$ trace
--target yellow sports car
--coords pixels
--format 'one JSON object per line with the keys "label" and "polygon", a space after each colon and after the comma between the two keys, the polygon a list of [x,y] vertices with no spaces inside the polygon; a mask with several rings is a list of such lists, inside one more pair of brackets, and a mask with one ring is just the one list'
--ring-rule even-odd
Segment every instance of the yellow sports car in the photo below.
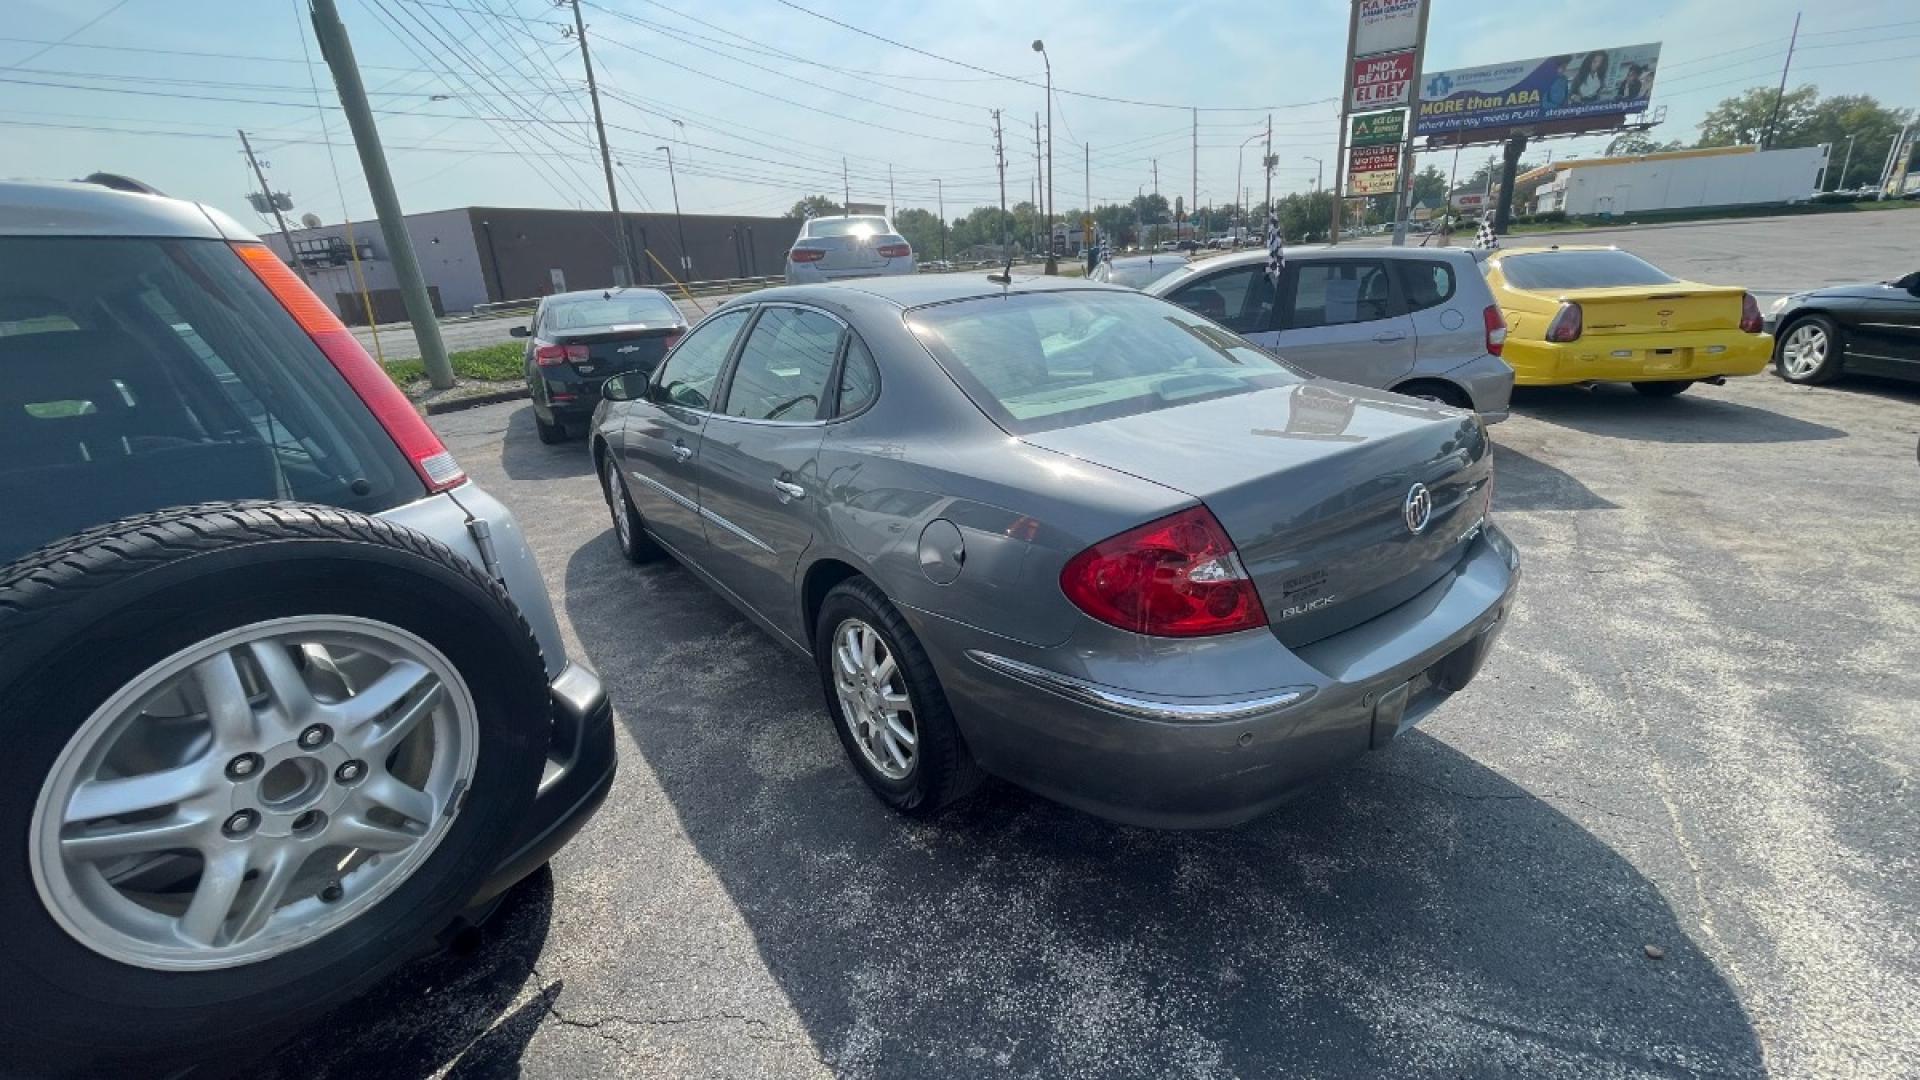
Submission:
{"label": "yellow sports car", "polygon": [[1670,397],[1698,381],[1723,382],[1726,376],[1754,375],[1763,370],[1771,358],[1772,338],[1762,331],[1762,317],[1754,297],[1740,289],[1681,281],[1634,255],[1611,247],[1554,246],[1495,250],[1482,263],[1487,281],[1509,327],[1503,357],[1515,371],[1515,385],[1557,385],[1604,381],[1627,382],[1648,396]]}

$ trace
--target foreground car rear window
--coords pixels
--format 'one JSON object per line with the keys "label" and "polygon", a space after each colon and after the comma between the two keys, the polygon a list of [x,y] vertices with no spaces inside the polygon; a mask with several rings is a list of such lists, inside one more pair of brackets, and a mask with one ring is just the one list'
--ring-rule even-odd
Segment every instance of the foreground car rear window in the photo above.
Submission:
{"label": "foreground car rear window", "polygon": [[1666,285],[1676,283],[1677,279],[1638,257],[1623,251],[1562,251],[1507,256],[1501,260],[1500,267],[1508,283],[1521,290]]}
{"label": "foreground car rear window", "polygon": [[1302,377],[1230,331],[1174,305],[1142,294],[1072,290],[995,295],[908,311],[908,326],[983,411],[1012,434],[1024,434],[1179,406],[1194,401],[1300,382]]}
{"label": "foreground car rear window", "polygon": [[234,499],[294,499],[374,513],[421,497],[425,490],[396,446],[318,348],[226,244],[208,239],[10,237],[0,245],[0,564],[66,534],[114,519],[175,505]]}

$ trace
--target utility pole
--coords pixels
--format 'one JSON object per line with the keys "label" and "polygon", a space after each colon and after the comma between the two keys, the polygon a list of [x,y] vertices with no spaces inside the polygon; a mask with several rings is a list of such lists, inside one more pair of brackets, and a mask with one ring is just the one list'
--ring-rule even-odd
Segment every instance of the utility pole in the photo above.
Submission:
{"label": "utility pole", "polygon": [[668,163],[673,197],[677,233],[679,244],[682,281],[692,281],[692,260],[686,243],[683,220],[677,193],[677,173],[670,144],[656,147],[656,150],[666,154]]}
{"label": "utility pole", "polygon": [[[1429,20],[1432,4],[1430,0],[1420,5],[1416,40],[1403,137],[1398,187],[1394,201],[1396,209],[1392,244],[1397,247],[1405,245],[1412,202],[1412,183],[1414,160],[1414,138],[1419,97],[1423,76]],[[1346,135],[1346,123],[1343,117],[1341,134],[1343,141]]]}
{"label": "utility pole", "polygon": [[269,187],[261,166],[254,155],[244,130],[238,130],[245,154],[261,187],[261,193],[273,215],[286,247],[285,257],[290,263],[294,263],[294,254],[289,230],[279,206],[274,200],[274,194]]}
{"label": "utility pole", "polygon": [[[1194,220],[1191,215],[1198,212],[1197,161],[1197,107],[1191,110],[1192,122],[1192,141],[1191,186],[1189,204],[1190,212],[1190,221]],[[1192,237],[1197,241],[1198,233],[1196,228]]]}
{"label": "utility pole", "polygon": [[329,66],[351,130],[408,317],[414,330],[423,365],[434,388],[445,389],[453,386],[453,375],[440,333],[440,329],[407,229],[347,33],[333,0],[310,0],[312,19],[323,59]]}
{"label": "utility pole", "polygon": [[614,226],[618,253],[627,276],[626,284],[631,285],[637,281],[631,252],[619,205],[615,178],[579,0],[571,0],[572,13],[586,77]]}
{"label": "utility pole", "polygon": [[1006,210],[1005,176],[1006,164],[1002,134],[1000,110],[996,109],[991,111],[994,119],[996,164],[999,182],[1001,241],[1003,257],[1006,253],[1007,243],[1008,216]]}
{"label": "utility pole", "polygon": [[1157,171],[1157,158],[1150,159],[1152,168],[1153,183],[1154,195],[1159,196],[1158,178]]}
{"label": "utility pole", "polygon": [[1797,36],[1802,14],[1797,11],[1788,48],[1783,64],[1782,72],[1771,114],[1760,143],[1760,149],[1764,151],[1770,148],[1774,132],[1782,105],[1785,86],[1787,82],[1792,58],[1797,44]]}
{"label": "utility pole", "polygon": [[1849,169],[1851,155],[1856,137],[1856,134],[1848,134],[1847,139],[1847,147],[1839,177],[1833,189],[1838,190],[1844,186],[1846,175]]}
{"label": "utility pole", "polygon": [[897,215],[897,205],[895,197],[895,190],[893,170],[891,163],[889,163],[888,171],[889,175],[889,209],[888,216],[890,220]]}
{"label": "utility pole", "polygon": [[[1083,196],[1086,216],[1092,217],[1092,206],[1090,190],[1090,144],[1083,144],[1083,181],[1084,189]],[[1083,246],[1090,239],[1083,235]]]}
{"label": "utility pole", "polygon": [[[1265,208],[1269,217],[1273,217],[1271,188],[1274,169],[1276,162],[1272,150],[1272,126],[1271,115],[1269,112],[1267,121],[1266,134],[1263,152],[1263,169],[1265,176],[1265,191],[1264,196]],[[1338,202],[1336,197],[1336,208]]]}
{"label": "utility pole", "polygon": [[843,216],[850,216],[850,182],[847,163],[847,158],[843,155]]}
{"label": "utility pole", "polygon": [[[1351,181],[1349,173],[1349,119],[1352,102],[1351,73],[1357,38],[1359,3],[1349,5],[1349,28],[1344,56],[1338,128],[1335,179],[1330,210],[1329,244],[1338,245],[1340,238],[1342,199],[1346,187]],[[1410,139],[1412,134],[1410,122],[1402,137]],[[1410,96],[1418,94],[1418,82],[1413,85]],[[1430,4],[1431,0],[1422,3],[1423,9]],[[1362,206],[1363,223],[1365,214],[1363,201]]]}
{"label": "utility pole", "polygon": [[937,204],[940,221],[941,257],[943,261],[948,258],[947,241],[947,233],[948,225],[944,213],[944,200],[942,180],[936,177]]}

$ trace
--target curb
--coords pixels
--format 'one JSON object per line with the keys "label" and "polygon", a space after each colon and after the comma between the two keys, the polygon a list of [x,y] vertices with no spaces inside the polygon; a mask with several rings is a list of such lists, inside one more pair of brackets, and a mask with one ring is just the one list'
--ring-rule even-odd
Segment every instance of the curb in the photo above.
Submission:
{"label": "curb", "polygon": [[421,408],[425,415],[438,415],[488,405],[530,398],[530,390],[523,386],[452,399],[441,399],[430,402]]}

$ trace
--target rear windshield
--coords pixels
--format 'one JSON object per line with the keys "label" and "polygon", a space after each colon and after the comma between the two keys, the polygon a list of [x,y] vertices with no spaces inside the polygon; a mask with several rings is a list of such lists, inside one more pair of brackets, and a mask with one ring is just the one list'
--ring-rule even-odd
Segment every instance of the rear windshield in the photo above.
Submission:
{"label": "rear windshield", "polygon": [[296,499],[374,513],[423,496],[424,488],[400,452],[321,352],[226,245],[212,240],[0,237],[0,564],[71,532],[121,517],[174,505],[245,498]]}
{"label": "rear windshield", "polygon": [[1180,256],[1168,255],[1149,259],[1115,260],[1112,264],[1109,279],[1112,283],[1137,288],[1142,288],[1188,266],[1188,260]]}
{"label": "rear windshield", "polygon": [[1676,279],[1638,257],[1623,251],[1561,251],[1507,256],[1501,260],[1500,267],[1508,283],[1520,289],[1553,289],[1664,285],[1676,283]]}
{"label": "rear windshield", "polygon": [[554,299],[546,301],[545,328],[556,331],[593,329],[626,324],[672,322],[679,320],[679,310],[662,294],[649,291],[577,298]]}
{"label": "rear windshield", "polygon": [[834,217],[813,219],[806,226],[806,236],[811,237],[871,236],[891,233],[891,228],[885,218],[877,217]]}
{"label": "rear windshield", "polygon": [[1016,435],[1171,408],[1194,401],[1300,382],[1302,377],[1230,331],[1173,304],[1139,294],[1089,290],[1005,294],[927,307],[908,312],[908,326],[979,407],[1005,429]]}

